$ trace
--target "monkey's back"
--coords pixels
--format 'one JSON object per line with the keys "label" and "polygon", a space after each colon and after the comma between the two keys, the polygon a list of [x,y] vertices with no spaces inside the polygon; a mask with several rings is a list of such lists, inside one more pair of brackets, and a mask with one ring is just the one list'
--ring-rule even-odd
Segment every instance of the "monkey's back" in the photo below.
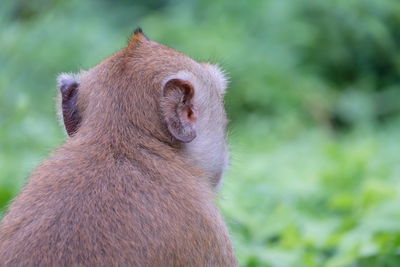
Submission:
{"label": "monkey's back", "polygon": [[[171,166],[167,161],[155,157],[150,165],[140,161],[130,160],[123,157],[104,156],[103,158],[82,157],[78,152],[70,151],[56,154],[37,169],[24,189],[11,206],[0,227],[0,263],[5,266],[235,266],[236,262],[226,229],[215,205],[212,191],[204,180],[194,177],[177,166]],[[153,162],[159,167],[154,169]]]}

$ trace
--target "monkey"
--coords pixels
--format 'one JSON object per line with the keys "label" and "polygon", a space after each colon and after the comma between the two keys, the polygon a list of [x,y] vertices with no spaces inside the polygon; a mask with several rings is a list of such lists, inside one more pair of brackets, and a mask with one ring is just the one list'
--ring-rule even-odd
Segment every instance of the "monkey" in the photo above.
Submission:
{"label": "monkey", "polygon": [[33,171],[27,183],[18,196],[14,199],[0,225],[0,266],[238,266],[237,260],[228,229],[215,202],[220,184],[229,156],[226,134],[228,121],[223,102],[227,84],[224,72],[216,65],[196,61],[182,53],[151,40],[139,28],[132,34],[127,45],[89,70],[74,74],[63,73],[57,78],[61,101],[61,112],[67,135],[66,141]]}

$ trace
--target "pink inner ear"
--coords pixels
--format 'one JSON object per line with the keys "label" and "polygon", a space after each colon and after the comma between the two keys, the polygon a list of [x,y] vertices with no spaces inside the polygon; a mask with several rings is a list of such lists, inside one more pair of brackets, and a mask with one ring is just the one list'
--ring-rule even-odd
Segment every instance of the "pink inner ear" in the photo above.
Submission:
{"label": "pink inner ear", "polygon": [[191,122],[193,123],[194,122],[197,120],[197,117],[192,107],[191,106],[187,106],[189,107],[186,107],[184,111],[186,115],[186,119]]}
{"label": "pink inner ear", "polygon": [[187,143],[192,141],[196,136],[196,131],[194,125],[194,123],[197,119],[195,110],[192,101],[193,101],[194,89],[189,81],[178,79],[171,79],[164,85],[163,92],[163,97],[161,104],[169,132],[179,141]]}

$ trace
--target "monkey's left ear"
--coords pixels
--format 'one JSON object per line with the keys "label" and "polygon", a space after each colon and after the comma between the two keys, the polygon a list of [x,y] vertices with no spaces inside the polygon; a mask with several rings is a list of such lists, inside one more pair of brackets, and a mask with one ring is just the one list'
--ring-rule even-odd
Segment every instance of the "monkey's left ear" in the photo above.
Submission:
{"label": "monkey's left ear", "polygon": [[197,119],[196,113],[193,104],[194,89],[191,83],[185,80],[174,78],[169,80],[164,84],[162,92],[161,107],[167,127],[172,136],[178,140],[186,143],[191,142],[196,136],[195,123]]}
{"label": "monkey's left ear", "polygon": [[76,75],[70,74],[62,73],[57,78],[59,90],[60,90],[62,101],[61,105],[64,124],[66,130],[68,135],[71,136],[76,133],[78,129],[81,122],[81,115],[79,111],[77,102],[79,83]]}

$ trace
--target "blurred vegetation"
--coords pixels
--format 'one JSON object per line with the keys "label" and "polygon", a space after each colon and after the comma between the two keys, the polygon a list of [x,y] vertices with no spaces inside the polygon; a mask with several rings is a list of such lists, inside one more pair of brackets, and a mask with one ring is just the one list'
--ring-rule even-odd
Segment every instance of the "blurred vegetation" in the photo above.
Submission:
{"label": "blurred vegetation", "polygon": [[302,0],[203,0],[176,1],[172,0],[131,1],[25,0],[4,0],[0,5],[0,205],[3,212],[11,198],[19,192],[33,168],[46,158],[52,149],[63,142],[65,135],[57,120],[54,101],[56,93],[55,78],[58,72],[74,72],[91,67],[123,46],[135,27],[140,24],[150,38],[185,52],[196,59],[221,63],[231,76],[231,86],[225,102],[231,119],[232,166],[221,194],[220,205],[227,220],[242,266],[400,266],[400,155],[399,150],[400,128],[400,2],[396,0],[338,0],[324,1]]}

